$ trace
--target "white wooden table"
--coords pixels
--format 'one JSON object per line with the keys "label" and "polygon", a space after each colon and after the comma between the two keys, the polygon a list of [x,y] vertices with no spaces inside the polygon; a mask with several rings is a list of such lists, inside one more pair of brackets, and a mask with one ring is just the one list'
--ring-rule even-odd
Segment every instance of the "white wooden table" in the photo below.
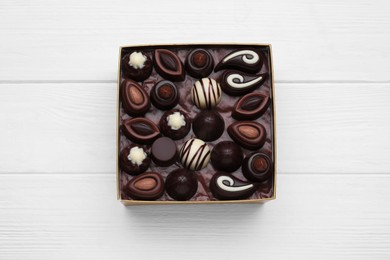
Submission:
{"label": "white wooden table", "polygon": [[[312,1],[308,0],[242,1],[171,1],[164,4],[160,1],[81,1],[77,0],[57,1],[22,1],[0,0],[0,259],[303,259],[390,259],[390,1]],[[217,205],[124,207],[115,198],[115,114],[117,58],[119,45],[182,42],[264,42],[273,43],[277,116],[278,156],[277,199],[264,205]]]}

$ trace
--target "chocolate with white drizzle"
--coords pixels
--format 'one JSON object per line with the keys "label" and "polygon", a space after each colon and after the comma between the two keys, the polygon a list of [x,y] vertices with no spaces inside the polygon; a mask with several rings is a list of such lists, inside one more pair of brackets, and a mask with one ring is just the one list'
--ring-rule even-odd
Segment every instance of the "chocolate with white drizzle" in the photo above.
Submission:
{"label": "chocolate with white drizzle", "polygon": [[205,167],[206,167],[210,159],[210,150],[208,145],[203,141],[199,139],[194,138],[185,142],[182,146],[179,153],[182,165],[187,168],[191,170],[200,170]]}
{"label": "chocolate with white drizzle", "polygon": [[262,66],[264,58],[260,52],[253,49],[246,49],[234,51],[230,53],[221,60],[217,65],[214,70],[216,72],[226,69],[233,69],[238,70],[249,73],[255,73],[259,72]]}
{"label": "chocolate with white drizzle", "polygon": [[226,70],[222,75],[220,79],[220,85],[223,91],[227,94],[231,96],[238,96],[246,94],[251,92],[261,86],[267,78],[268,74],[261,74],[257,75],[253,74],[247,74],[242,72],[231,70]]}
{"label": "chocolate with white drizzle", "polygon": [[213,79],[209,78],[203,78],[203,79],[196,81],[191,90],[191,98],[193,102],[198,108],[203,109],[210,109],[214,107],[220,102],[222,94],[221,88],[219,84]]}
{"label": "chocolate with white drizzle", "polygon": [[213,176],[210,181],[210,189],[214,197],[220,200],[234,200],[245,199],[251,196],[257,189],[260,185],[257,183],[245,182],[241,180],[230,174],[222,172],[216,172]]}

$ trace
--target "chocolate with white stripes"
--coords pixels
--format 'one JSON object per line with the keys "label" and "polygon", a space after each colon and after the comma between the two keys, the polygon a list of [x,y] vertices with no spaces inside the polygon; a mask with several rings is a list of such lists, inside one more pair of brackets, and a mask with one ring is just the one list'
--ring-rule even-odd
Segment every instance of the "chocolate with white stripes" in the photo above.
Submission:
{"label": "chocolate with white stripes", "polygon": [[186,168],[197,171],[202,169],[202,168],[206,167],[210,159],[210,150],[208,144],[203,141],[199,139],[193,138],[184,143],[181,148],[179,154],[181,161],[182,165]]}
{"label": "chocolate with white stripes", "polygon": [[198,108],[203,109],[210,109],[214,107],[219,103],[221,99],[222,93],[220,85],[216,81],[216,80],[209,78],[203,78],[203,79],[196,81],[193,86],[191,92],[191,97],[193,102]]}

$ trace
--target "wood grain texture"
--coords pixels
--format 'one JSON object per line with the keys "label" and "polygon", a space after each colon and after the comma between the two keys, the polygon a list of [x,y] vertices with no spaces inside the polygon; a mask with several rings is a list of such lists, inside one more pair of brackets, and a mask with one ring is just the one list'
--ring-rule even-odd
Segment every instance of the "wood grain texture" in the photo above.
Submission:
{"label": "wood grain texture", "polygon": [[72,0],[66,1],[18,1],[6,0],[0,2],[0,80],[4,82],[15,81],[55,81],[59,80],[72,81],[114,81],[116,77],[118,46],[122,45],[139,44],[193,42],[264,42],[273,43],[276,81],[318,81],[353,81],[389,82],[388,65],[390,61],[390,29],[389,2],[385,0],[379,1],[356,0],[315,2],[308,0],[302,0],[291,2],[280,0],[268,2],[252,0],[242,3],[238,1],[203,1],[207,8],[199,0],[181,1],[171,1],[163,4],[156,0],[150,1],[96,1],[92,4],[87,1]]}
{"label": "wood grain texture", "polygon": [[[4,148],[0,150],[0,172],[67,172],[102,173],[115,171],[115,121],[116,83],[94,83],[88,84],[76,83],[52,84],[3,84],[0,88],[0,111],[7,111],[0,114],[1,129],[0,142]],[[315,84],[285,84],[276,84],[278,167],[281,172],[292,173],[390,173],[390,123],[390,84]]]}
{"label": "wood grain texture", "polygon": [[115,174],[111,173],[102,175],[64,174],[14,174],[0,175],[0,259],[54,259],[103,259],[207,259],[212,256],[217,259],[390,259],[390,208],[388,208],[390,175],[326,175],[306,174],[298,175],[278,174],[278,199],[263,205],[222,205],[125,207],[115,200]]}

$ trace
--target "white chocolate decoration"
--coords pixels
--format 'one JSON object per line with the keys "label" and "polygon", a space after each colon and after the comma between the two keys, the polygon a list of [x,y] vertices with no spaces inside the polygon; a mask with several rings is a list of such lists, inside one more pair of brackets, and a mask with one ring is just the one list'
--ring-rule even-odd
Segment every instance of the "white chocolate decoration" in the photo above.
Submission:
{"label": "white chocolate decoration", "polygon": [[187,168],[191,170],[199,170],[207,166],[208,163],[210,159],[210,150],[208,145],[203,141],[199,139],[194,138],[185,142],[182,146],[179,153],[182,165]]}
{"label": "white chocolate decoration", "polygon": [[[234,88],[243,88],[250,87],[254,85],[263,79],[263,76],[260,76],[250,81],[246,82],[244,82],[244,78],[242,75],[238,74],[232,74],[227,77],[226,81],[229,85],[230,86]],[[240,82],[234,82],[238,80]]]}
{"label": "white chocolate decoration", "polygon": [[[216,181],[217,185],[223,190],[230,192],[237,192],[247,190],[252,188],[253,186],[253,184],[249,184],[241,186],[234,186],[234,181],[231,177],[227,176],[219,176]],[[227,185],[223,182],[228,182],[229,185]]]}
{"label": "white chocolate decoration", "polygon": [[135,69],[142,69],[145,65],[145,63],[147,59],[147,57],[140,52],[132,52],[129,58],[129,65],[133,67]]}
{"label": "white chocolate decoration", "polygon": [[172,130],[177,130],[186,125],[185,117],[179,112],[174,112],[174,113],[168,116],[167,118],[167,122],[169,126],[170,126]]}
{"label": "white chocolate decoration", "polygon": [[132,148],[131,148],[129,153],[128,157],[127,157],[129,161],[130,161],[134,164],[138,165],[138,166],[142,164],[143,160],[145,160],[147,156],[147,155],[142,148],[136,146]]}
{"label": "white chocolate decoration", "polygon": [[220,102],[222,93],[220,85],[214,79],[208,78],[203,78],[203,79],[196,81],[192,88],[191,93],[191,97],[193,102],[198,108],[203,109],[210,109],[214,107]]}
{"label": "white chocolate decoration", "polygon": [[253,64],[257,63],[260,59],[258,54],[255,52],[251,50],[241,50],[243,51],[238,51],[231,54],[227,56],[223,59],[223,62],[227,62],[229,60],[242,55],[242,59],[245,63],[249,64]]}

